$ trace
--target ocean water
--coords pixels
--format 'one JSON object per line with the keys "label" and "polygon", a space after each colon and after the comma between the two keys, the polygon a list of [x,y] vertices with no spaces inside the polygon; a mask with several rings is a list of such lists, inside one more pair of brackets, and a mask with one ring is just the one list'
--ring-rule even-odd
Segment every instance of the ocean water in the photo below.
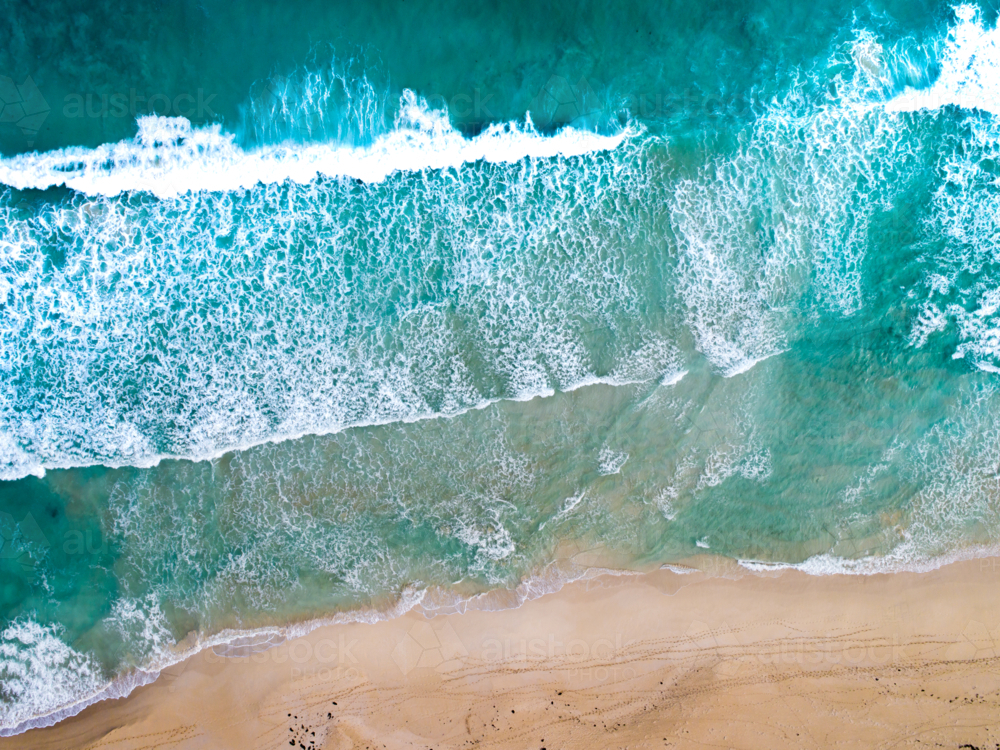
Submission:
{"label": "ocean water", "polygon": [[705,553],[737,559],[751,570],[791,564],[816,574],[921,569],[996,550],[1000,537],[1000,38],[994,7],[930,2],[553,3],[549,4],[201,2],[168,4],[11,4],[0,18],[0,533],[0,735],[49,724],[98,699],[124,694],[191,650],[248,633],[329,619],[386,617],[411,607],[454,608],[485,592],[512,590],[515,602],[599,566],[643,571]]}

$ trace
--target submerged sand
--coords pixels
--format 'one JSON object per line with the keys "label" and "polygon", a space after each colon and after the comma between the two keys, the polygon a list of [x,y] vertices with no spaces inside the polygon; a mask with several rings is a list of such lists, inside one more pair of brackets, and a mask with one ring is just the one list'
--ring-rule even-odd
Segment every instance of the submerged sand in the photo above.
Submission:
{"label": "submerged sand", "polygon": [[606,576],[574,584],[515,609],[427,617],[417,612],[379,623],[329,626],[267,650],[242,649],[227,657],[209,649],[163,672],[157,681],[120,700],[101,703],[56,726],[0,740],[0,748],[305,748],[708,748],[795,748],[1000,747],[1000,558],[955,563],[929,573],[813,577],[797,571],[752,575],[728,563],[700,561],[712,574],[663,571],[639,576]]}

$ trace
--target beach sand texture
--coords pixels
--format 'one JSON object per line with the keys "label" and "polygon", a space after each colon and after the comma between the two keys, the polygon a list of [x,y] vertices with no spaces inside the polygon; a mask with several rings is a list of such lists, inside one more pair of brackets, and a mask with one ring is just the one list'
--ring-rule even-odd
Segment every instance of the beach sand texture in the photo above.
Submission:
{"label": "beach sand texture", "polygon": [[997,747],[1000,729],[1000,559],[970,560],[929,572],[866,576],[809,576],[797,571],[749,575],[731,564],[707,558],[694,563],[713,574],[661,571],[640,576],[606,576],[573,585],[514,609],[426,617],[418,612],[378,623],[328,626],[268,650],[232,649],[228,658],[210,649],[163,672],[158,680],[122,700],[100,703],[62,724],[0,741],[2,748],[150,749],[155,748],[487,748],[782,748]]}

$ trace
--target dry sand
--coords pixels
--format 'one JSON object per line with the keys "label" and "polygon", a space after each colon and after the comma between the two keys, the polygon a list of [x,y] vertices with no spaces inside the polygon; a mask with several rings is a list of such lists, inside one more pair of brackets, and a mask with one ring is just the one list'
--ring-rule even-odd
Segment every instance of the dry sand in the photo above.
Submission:
{"label": "dry sand", "polygon": [[576,584],[512,610],[427,617],[415,612],[391,621],[326,627],[272,649],[229,659],[208,650],[166,671],[154,683],[121,700],[101,703],[58,725],[0,741],[0,748],[171,748],[525,748],[779,748],[1000,747],[1000,559],[960,562],[923,574],[812,577],[793,571],[767,575],[742,574],[726,566],[723,577],[662,571],[642,576],[606,577]]}

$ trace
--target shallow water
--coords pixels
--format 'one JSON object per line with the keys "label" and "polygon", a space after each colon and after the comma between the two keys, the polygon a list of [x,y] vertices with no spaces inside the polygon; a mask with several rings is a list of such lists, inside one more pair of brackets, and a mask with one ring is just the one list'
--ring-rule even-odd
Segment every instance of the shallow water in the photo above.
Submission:
{"label": "shallow water", "polygon": [[[376,607],[429,588],[465,595],[512,587],[558,560],[646,569],[706,551],[756,564],[796,564],[814,573],[916,568],[997,544],[1000,338],[997,239],[1000,83],[994,14],[936,3],[770,3],[709,5],[553,3],[551,7],[368,4],[363,12],[337,5],[179,4],[171,8],[12,9],[4,23],[0,181],[0,726],[9,733],[90,695],[133,668],[157,669],[193,639]],[[149,117],[131,91],[164,105]]]}

